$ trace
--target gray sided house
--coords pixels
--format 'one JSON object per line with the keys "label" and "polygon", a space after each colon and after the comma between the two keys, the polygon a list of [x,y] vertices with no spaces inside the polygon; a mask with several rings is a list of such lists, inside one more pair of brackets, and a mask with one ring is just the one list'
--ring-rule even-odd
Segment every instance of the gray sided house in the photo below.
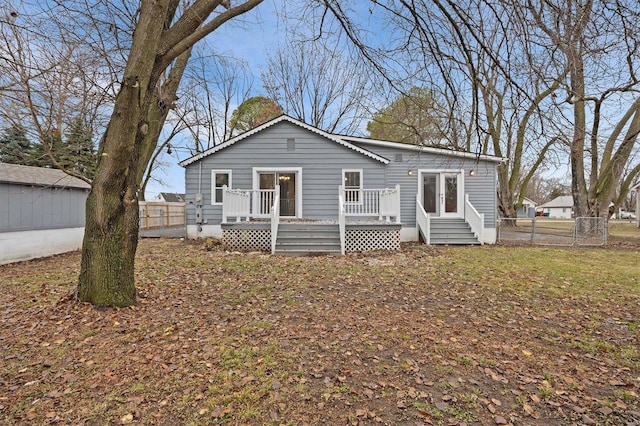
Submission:
{"label": "gray sided house", "polygon": [[69,176],[60,170],[0,163],[0,264],[36,258],[75,250],[81,247],[84,230],[85,216],[85,203],[91,186],[80,179]]}
{"label": "gray sided house", "polygon": [[521,207],[517,211],[517,218],[531,218],[535,217],[536,211],[536,203],[531,199],[524,197]]}
{"label": "gray sided house", "polygon": [[471,244],[494,243],[496,239],[497,185],[496,166],[503,160],[496,157],[354,137],[331,134],[284,115],[182,162],[186,175],[186,225],[188,238],[220,237],[229,248],[269,250],[273,253],[301,253],[358,251],[399,248],[399,242],[421,240],[428,244]]}

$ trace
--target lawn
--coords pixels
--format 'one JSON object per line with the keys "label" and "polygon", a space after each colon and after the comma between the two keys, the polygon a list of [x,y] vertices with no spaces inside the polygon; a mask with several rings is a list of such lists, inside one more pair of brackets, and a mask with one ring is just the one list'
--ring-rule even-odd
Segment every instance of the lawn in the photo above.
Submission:
{"label": "lawn", "polygon": [[640,421],[640,257],[637,249],[584,249],[492,246],[448,248],[408,244],[398,253],[355,254],[342,257],[286,257],[207,250],[203,243],[172,240],[141,240],[137,262],[139,306],[120,310],[96,309],[71,298],[78,270],[79,252],[0,267],[0,423],[23,425],[58,424],[98,425],[113,424],[176,425],[240,424],[295,425],[310,424],[561,425],[568,424],[637,425]]}

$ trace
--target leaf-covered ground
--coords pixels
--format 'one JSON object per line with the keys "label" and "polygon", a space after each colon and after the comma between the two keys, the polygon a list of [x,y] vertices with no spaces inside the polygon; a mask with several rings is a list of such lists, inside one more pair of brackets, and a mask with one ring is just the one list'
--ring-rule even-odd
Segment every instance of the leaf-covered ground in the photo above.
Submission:
{"label": "leaf-covered ground", "polygon": [[74,425],[136,424],[153,425],[262,424],[318,424],[559,425],[580,424],[639,425],[640,419],[640,257],[637,250],[561,249],[523,247],[487,247],[434,248],[406,244],[401,252],[302,258],[207,251],[203,243],[168,240],[142,240],[137,261],[139,306],[120,310],[99,310],[71,299],[80,262],[78,253],[0,267],[0,423],[24,425],[55,424]]}

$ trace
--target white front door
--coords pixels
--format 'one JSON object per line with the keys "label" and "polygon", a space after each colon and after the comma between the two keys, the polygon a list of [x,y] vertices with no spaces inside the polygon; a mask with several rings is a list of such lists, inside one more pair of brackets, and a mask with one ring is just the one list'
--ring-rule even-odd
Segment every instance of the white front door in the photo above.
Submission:
{"label": "white front door", "polygon": [[462,171],[448,171],[444,172],[436,171],[420,171],[420,186],[421,198],[425,212],[434,216],[445,217],[463,217],[464,213],[463,207],[464,193]]}
{"label": "white front door", "polygon": [[[253,186],[254,190],[272,190],[279,186],[280,190],[279,194],[280,198],[280,202],[279,209],[281,217],[302,217],[302,168],[294,167],[288,168],[284,167],[264,168],[253,167]],[[259,196],[270,198],[264,202],[259,199],[260,213],[266,217],[269,213],[270,207],[273,200],[273,192],[264,193],[260,192]]]}

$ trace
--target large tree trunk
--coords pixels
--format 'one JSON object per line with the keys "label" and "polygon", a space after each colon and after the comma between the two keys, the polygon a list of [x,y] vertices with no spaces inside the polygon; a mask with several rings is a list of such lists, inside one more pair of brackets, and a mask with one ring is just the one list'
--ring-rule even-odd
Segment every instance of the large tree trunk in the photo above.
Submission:
{"label": "large tree trunk", "polygon": [[136,303],[134,268],[138,237],[138,190],[143,144],[149,128],[147,120],[154,87],[161,72],[155,68],[157,45],[166,18],[168,2],[143,2],[139,21],[134,32],[133,41],[120,90],[116,99],[113,113],[98,152],[99,158],[95,176],[86,206],[86,222],[82,253],[81,269],[77,293],[78,299],[98,305],[123,307]]}

